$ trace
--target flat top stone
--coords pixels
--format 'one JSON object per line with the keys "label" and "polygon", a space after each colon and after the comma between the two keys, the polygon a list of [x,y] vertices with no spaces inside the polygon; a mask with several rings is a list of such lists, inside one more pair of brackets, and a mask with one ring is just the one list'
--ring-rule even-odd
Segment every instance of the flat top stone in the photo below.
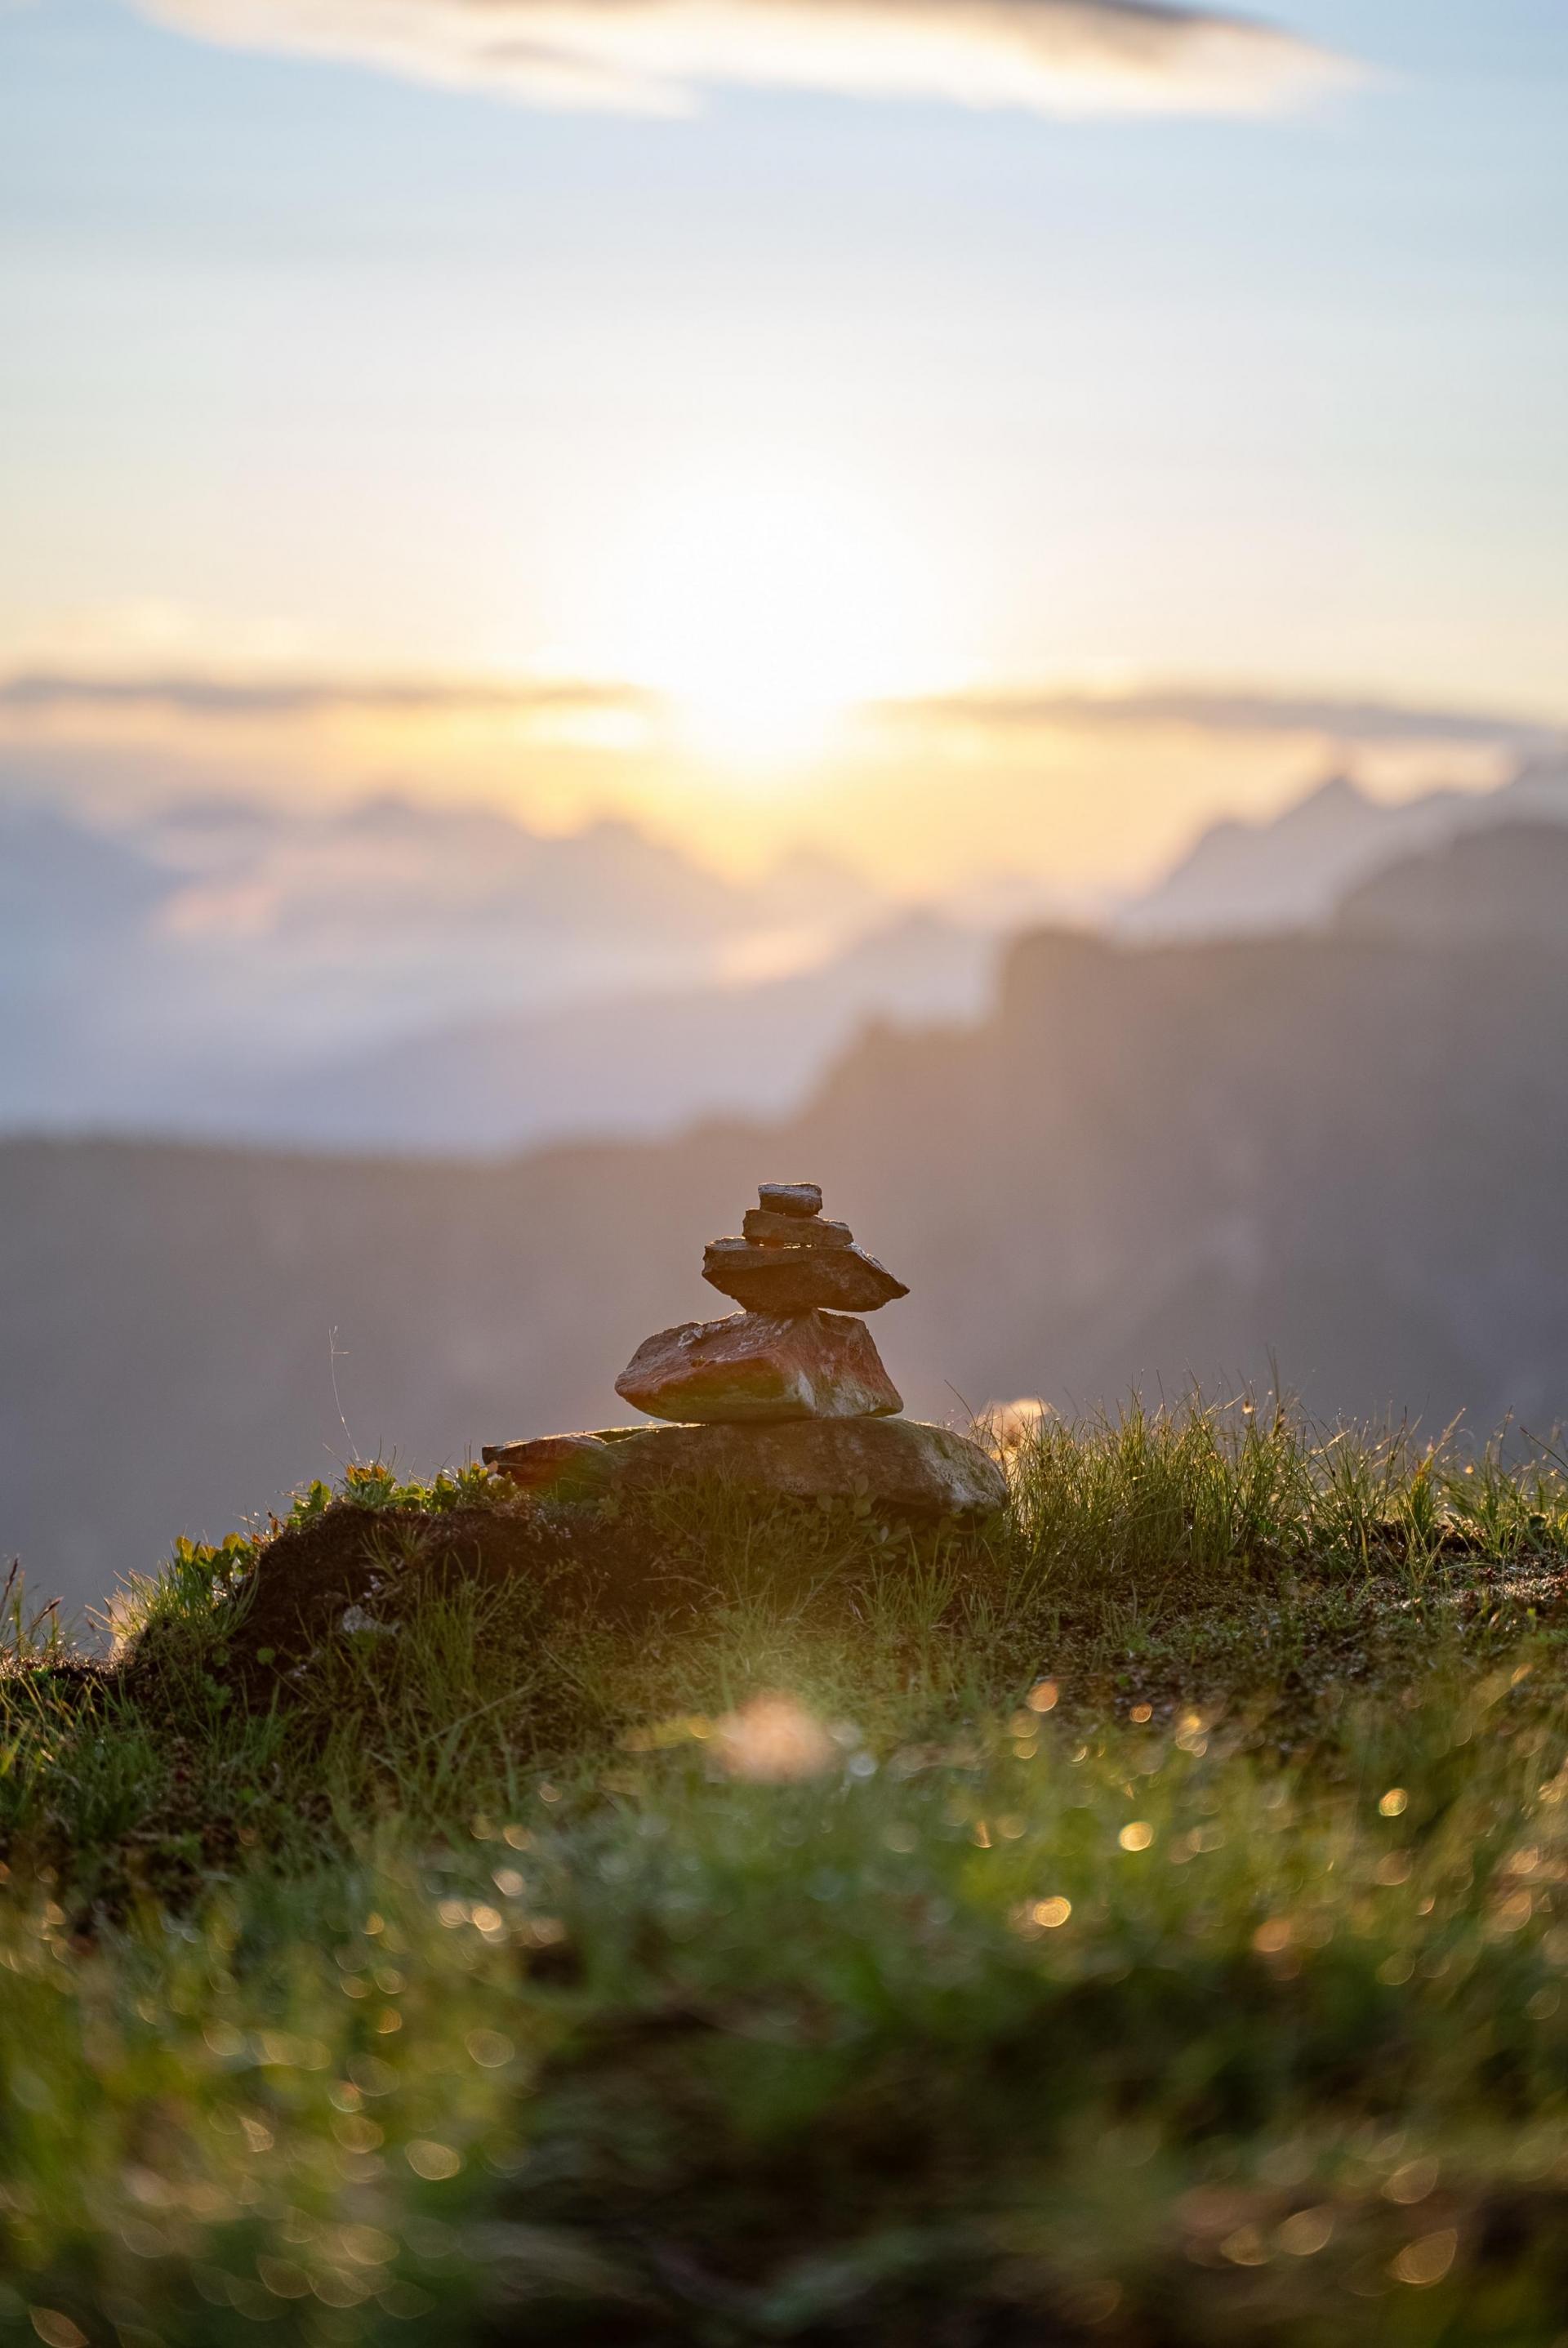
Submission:
{"label": "flat top stone", "polygon": [[560,1434],[532,1440],[483,1447],[482,1460],[490,1469],[521,1489],[542,1497],[584,1499],[601,1495],[615,1460],[612,1446],[593,1434]]}
{"label": "flat top stone", "polygon": [[571,1433],[482,1447],[480,1458],[485,1466],[549,1465],[584,1456],[602,1447],[602,1437],[592,1433]]}
{"label": "flat top stone", "polygon": [[800,1182],[789,1184],[765,1183],[759,1186],[758,1196],[761,1208],[769,1211],[803,1220],[821,1213],[823,1197],[820,1186],[814,1183]]}

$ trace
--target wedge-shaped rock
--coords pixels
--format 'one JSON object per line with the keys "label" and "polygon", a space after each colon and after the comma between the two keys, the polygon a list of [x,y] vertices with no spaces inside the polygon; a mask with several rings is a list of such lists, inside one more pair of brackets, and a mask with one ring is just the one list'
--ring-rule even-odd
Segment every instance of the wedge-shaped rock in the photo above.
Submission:
{"label": "wedge-shaped rock", "polygon": [[602,1497],[614,1467],[614,1451],[595,1434],[560,1435],[482,1448],[482,1463],[526,1491],[542,1498],[585,1499]]}
{"label": "wedge-shaped rock", "polygon": [[823,1218],[807,1219],[758,1208],[747,1210],[742,1223],[745,1241],[764,1246],[785,1245],[819,1249],[846,1248],[853,1244],[853,1232],[846,1223]]}
{"label": "wedge-shaped rock", "polygon": [[705,1253],[704,1278],[750,1313],[790,1314],[822,1309],[855,1313],[874,1311],[910,1292],[879,1262],[857,1246],[819,1250],[800,1247],[756,1246],[742,1239],[727,1239],[710,1243]]}
{"label": "wedge-shaped rock", "polygon": [[899,1413],[903,1405],[862,1321],[814,1310],[791,1316],[745,1313],[712,1323],[684,1324],[645,1341],[615,1385],[619,1395],[653,1416],[676,1421],[720,1424],[879,1416]]}
{"label": "wedge-shaped rock", "polygon": [[944,1516],[971,1519],[995,1513],[1006,1502],[1006,1482],[997,1464],[976,1443],[945,1427],[896,1418],[811,1419],[771,1426],[714,1425],[646,1428],[615,1444],[615,1489],[627,1494],[663,1484],[716,1478],[763,1496],[866,1500],[889,1516],[928,1519]]}
{"label": "wedge-shaped rock", "polygon": [[800,1219],[815,1217],[820,1213],[823,1202],[821,1188],[814,1183],[802,1182],[790,1184],[766,1183],[759,1186],[758,1196],[762,1209]]}

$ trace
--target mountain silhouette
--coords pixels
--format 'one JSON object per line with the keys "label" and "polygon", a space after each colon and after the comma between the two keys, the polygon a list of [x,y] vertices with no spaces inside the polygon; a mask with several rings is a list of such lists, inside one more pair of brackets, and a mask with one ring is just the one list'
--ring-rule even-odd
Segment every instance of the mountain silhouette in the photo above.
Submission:
{"label": "mountain silhouette", "polygon": [[1403,799],[1377,798],[1347,774],[1334,774],[1274,817],[1258,819],[1226,819],[1208,828],[1153,890],[1121,909],[1114,926],[1119,936],[1144,940],[1237,936],[1315,926],[1329,920],[1346,894],[1379,871],[1470,830],[1529,819],[1568,824],[1568,761],[1545,756],[1527,761],[1497,790],[1432,789]]}

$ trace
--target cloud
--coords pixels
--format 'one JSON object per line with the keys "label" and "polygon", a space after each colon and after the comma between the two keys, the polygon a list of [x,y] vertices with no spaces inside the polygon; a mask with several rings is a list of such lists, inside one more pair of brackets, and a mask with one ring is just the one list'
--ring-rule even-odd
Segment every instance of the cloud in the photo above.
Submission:
{"label": "cloud", "polygon": [[[1515,711],[1257,686],[1213,686],[1177,683],[1105,688],[1020,685],[868,704],[862,715],[898,736],[1003,739],[1052,729],[1109,734],[1178,726],[1222,736],[1308,735],[1364,745],[1449,743],[1524,752],[1561,750],[1564,728],[1548,719]],[[251,675],[197,670],[122,675],[62,668],[0,674],[0,719],[145,711],[178,719],[251,723],[342,717],[494,719],[543,730],[597,718],[656,723],[666,704],[656,691],[622,681],[466,675]]]}
{"label": "cloud", "polygon": [[1357,77],[1351,64],[1264,21],[1152,0],[139,0],[146,11],[185,30],[222,43],[352,59],[418,78],[490,89],[531,105],[685,113],[710,86],[778,87],[867,98],[924,99],[1049,113],[1269,112]]}
{"label": "cloud", "polygon": [[657,697],[633,685],[571,680],[522,681],[432,677],[248,677],[189,672],[116,675],[89,671],[37,670],[0,678],[0,711],[24,714],[77,710],[153,710],[191,717],[250,719],[354,716],[504,716],[546,719],[577,716],[646,716],[658,707]]}
{"label": "cloud", "polygon": [[1517,749],[1553,748],[1563,738],[1561,726],[1517,713],[1274,690],[1226,690],[1177,685],[1103,692],[1068,689],[977,691],[881,704],[877,713],[885,723],[918,733],[948,732],[995,736],[1063,728],[1099,731],[1179,726],[1218,735],[1316,735],[1356,743],[1495,745]]}

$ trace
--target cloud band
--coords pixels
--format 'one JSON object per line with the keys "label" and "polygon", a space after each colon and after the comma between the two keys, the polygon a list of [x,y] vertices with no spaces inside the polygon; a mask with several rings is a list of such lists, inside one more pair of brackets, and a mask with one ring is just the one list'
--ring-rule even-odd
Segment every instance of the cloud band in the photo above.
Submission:
{"label": "cloud band", "polygon": [[1110,112],[1263,112],[1291,105],[1354,72],[1347,63],[1269,24],[1218,12],[1142,0],[140,0],[148,12],[201,36],[247,47],[279,48],[355,60],[413,77],[491,89],[532,105],[687,112],[709,86],[782,87],[864,98],[903,98],[1065,114]]}
{"label": "cloud band", "polygon": [[1117,691],[1020,689],[958,693],[880,704],[883,722],[916,736],[957,733],[995,739],[1063,728],[1101,731],[1179,727],[1216,735],[1281,734],[1325,735],[1359,743],[1452,743],[1561,750],[1564,729],[1549,719],[1514,712],[1275,690],[1226,690],[1178,685],[1166,687],[1134,685]]}
{"label": "cloud band", "polygon": [[[1107,691],[1023,688],[955,693],[865,705],[861,714],[911,740],[959,735],[999,740],[1054,730],[1115,732],[1174,726],[1214,735],[1310,734],[1361,743],[1453,743],[1562,753],[1564,728],[1546,716],[1521,712],[1255,688],[1229,690],[1176,684]],[[334,676],[253,678],[200,672],[117,675],[62,669],[0,673],[0,720],[142,712],[180,719],[237,723],[343,718],[498,718],[526,725],[598,716],[655,720],[665,705],[661,695],[622,682],[449,676]]]}

